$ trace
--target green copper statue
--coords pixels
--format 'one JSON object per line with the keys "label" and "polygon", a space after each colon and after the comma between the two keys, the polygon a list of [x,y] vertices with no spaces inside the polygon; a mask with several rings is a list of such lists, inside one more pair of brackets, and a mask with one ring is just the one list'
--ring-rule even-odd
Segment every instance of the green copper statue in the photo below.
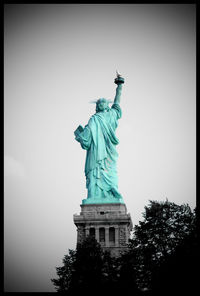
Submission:
{"label": "green copper statue", "polygon": [[124,79],[117,71],[117,77],[114,82],[117,84],[115,99],[111,109],[109,106],[110,101],[106,100],[105,98],[101,98],[96,101],[96,112],[90,119],[88,123],[84,128],[80,125],[79,126],[74,133],[75,134],[75,138],[81,145],[81,147],[87,151],[85,166],[86,186],[88,193],[87,198],[82,201],[83,204],[113,203],[124,203],[121,195],[118,190],[118,182],[116,165],[118,154],[116,150],[116,146],[119,142],[115,134],[115,131],[118,125],[118,119],[120,119],[122,115],[120,104],[120,100],[122,88],[122,84],[124,83]]}

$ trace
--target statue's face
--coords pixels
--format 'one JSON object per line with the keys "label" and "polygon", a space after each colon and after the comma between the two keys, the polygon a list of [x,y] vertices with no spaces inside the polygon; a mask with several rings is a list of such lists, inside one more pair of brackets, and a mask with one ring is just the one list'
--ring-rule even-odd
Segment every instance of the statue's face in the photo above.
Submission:
{"label": "statue's face", "polygon": [[106,110],[107,106],[107,101],[105,99],[102,99],[98,100],[98,104],[97,102],[98,106],[98,110],[100,111],[102,111]]}

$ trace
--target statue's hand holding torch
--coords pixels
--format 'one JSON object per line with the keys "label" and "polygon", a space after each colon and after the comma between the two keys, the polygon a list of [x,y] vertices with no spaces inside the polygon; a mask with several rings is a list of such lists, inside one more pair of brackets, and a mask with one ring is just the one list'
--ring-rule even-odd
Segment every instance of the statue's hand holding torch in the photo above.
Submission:
{"label": "statue's hand holding torch", "polygon": [[117,76],[114,81],[115,84],[120,85],[124,83],[124,79],[118,71],[116,71]]}

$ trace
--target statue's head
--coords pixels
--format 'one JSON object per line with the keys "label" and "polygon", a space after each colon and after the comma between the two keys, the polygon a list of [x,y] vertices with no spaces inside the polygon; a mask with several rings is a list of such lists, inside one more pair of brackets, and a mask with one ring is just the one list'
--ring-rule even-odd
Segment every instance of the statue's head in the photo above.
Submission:
{"label": "statue's head", "polygon": [[102,111],[109,110],[109,105],[110,101],[104,98],[101,98],[97,100],[96,103],[96,112],[100,112]]}

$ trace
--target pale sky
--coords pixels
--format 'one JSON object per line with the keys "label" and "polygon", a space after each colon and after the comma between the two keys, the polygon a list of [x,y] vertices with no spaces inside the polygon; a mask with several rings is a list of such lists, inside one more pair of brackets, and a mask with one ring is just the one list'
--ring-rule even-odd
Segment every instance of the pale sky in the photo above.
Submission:
{"label": "pale sky", "polygon": [[118,165],[119,188],[133,221],[133,225],[138,224],[145,206],[152,200],[164,201],[166,199],[177,204],[188,203],[193,210],[196,203],[196,39],[195,4],[99,4],[27,4],[7,5],[5,6],[4,69],[4,149],[5,153],[4,166],[5,170],[4,187],[4,224],[5,292],[55,292],[54,286],[49,279],[57,277],[55,267],[61,266],[64,255],[76,247],[76,228],[73,222],[73,214],[80,213],[80,204],[86,196],[84,169],[86,152],[74,138],[74,131],[80,123],[84,127],[95,110],[95,105],[89,102],[102,97],[114,100],[116,86],[114,80],[117,68],[125,79],[121,97],[122,117],[119,121],[117,133],[120,143],[116,148],[119,154]]}

